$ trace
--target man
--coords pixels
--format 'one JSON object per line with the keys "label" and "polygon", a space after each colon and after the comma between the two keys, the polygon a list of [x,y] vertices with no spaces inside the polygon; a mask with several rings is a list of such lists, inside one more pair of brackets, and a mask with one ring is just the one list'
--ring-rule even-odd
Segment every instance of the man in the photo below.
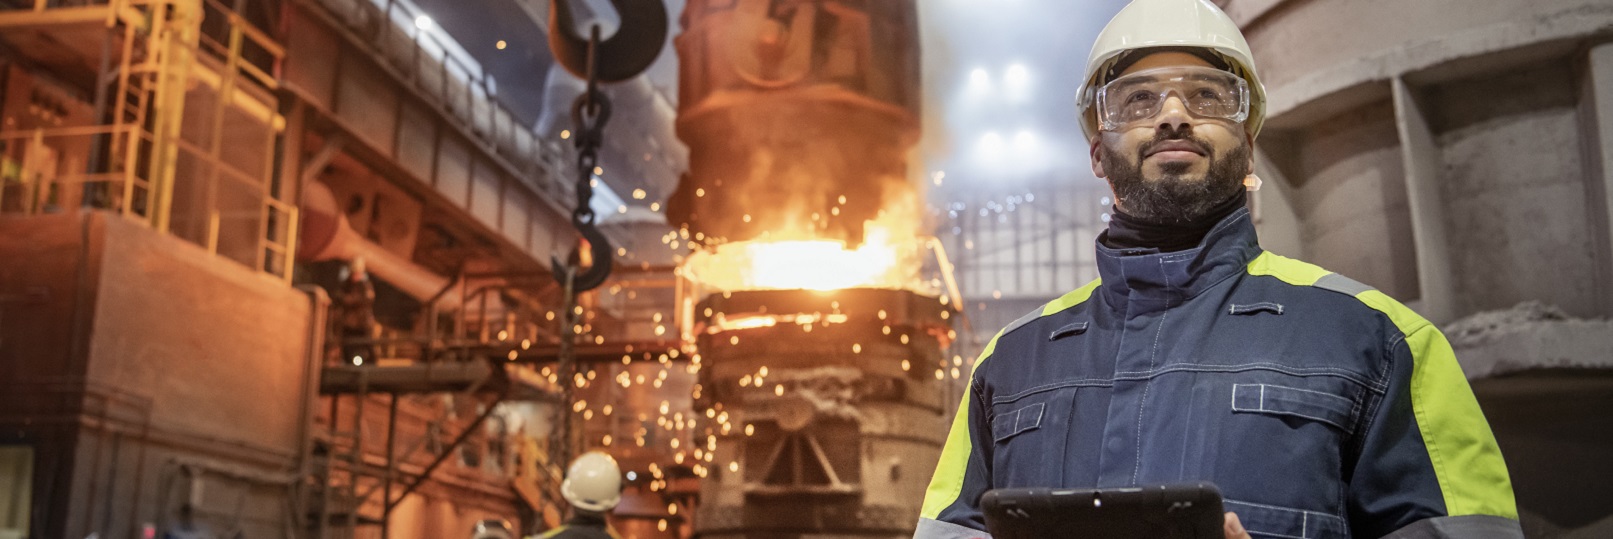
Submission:
{"label": "man", "polygon": [[340,312],[339,325],[340,347],[343,361],[350,361],[355,365],[374,364],[377,355],[376,348],[373,343],[375,322],[374,312],[375,290],[366,269],[364,258],[354,258],[346,268],[346,274],[337,297],[337,302]]}
{"label": "man", "polygon": [[592,451],[580,456],[573,461],[561,486],[562,495],[573,507],[574,517],[566,523],[539,536],[543,539],[618,539],[617,535],[609,528],[605,516],[620,502],[622,486],[620,469],[612,457],[604,452]]}
{"label": "man", "polygon": [[1110,182],[1116,198],[1114,217],[1096,245],[1100,278],[1008,326],[987,345],[976,365],[924,503],[917,537],[983,537],[979,498],[988,489],[1010,487],[1116,487],[1200,480],[1214,481],[1224,493],[1227,537],[1521,537],[1510,481],[1498,448],[1445,338],[1427,321],[1376,290],[1324,269],[1260,250],[1245,202],[1245,181],[1253,172],[1252,146],[1264,118],[1264,95],[1249,49],[1235,24],[1209,0],[1134,0],[1111,21],[1094,44],[1081,100],[1094,173]]}
{"label": "man", "polygon": [[514,539],[515,535],[509,523],[501,519],[484,519],[476,523],[473,528],[472,539]]}

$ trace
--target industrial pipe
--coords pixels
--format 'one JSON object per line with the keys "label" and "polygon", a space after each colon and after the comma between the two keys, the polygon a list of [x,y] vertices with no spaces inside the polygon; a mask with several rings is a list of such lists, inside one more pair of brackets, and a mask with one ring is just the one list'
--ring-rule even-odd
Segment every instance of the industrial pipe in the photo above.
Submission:
{"label": "industrial pipe", "polygon": [[[302,197],[302,224],[297,256],[298,260],[307,262],[329,260],[351,261],[360,258],[364,259],[366,269],[375,276],[422,302],[430,301],[448,286],[452,280],[436,274],[393,252],[364,238],[352,229],[344,213],[340,211],[334,193],[322,182],[314,181],[307,184]],[[461,292],[456,287],[435,300],[438,311],[457,311],[463,303]]]}

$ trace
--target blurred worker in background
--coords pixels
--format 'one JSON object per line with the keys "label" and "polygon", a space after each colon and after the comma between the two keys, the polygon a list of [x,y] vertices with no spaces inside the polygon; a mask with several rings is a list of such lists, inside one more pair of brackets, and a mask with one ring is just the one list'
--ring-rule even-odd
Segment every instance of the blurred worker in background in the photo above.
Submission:
{"label": "blurred worker in background", "polygon": [[501,519],[486,519],[478,522],[473,529],[472,539],[515,539],[515,534],[508,522]]}
{"label": "blurred worker in background", "polygon": [[609,527],[605,517],[620,502],[623,485],[621,471],[615,460],[604,452],[592,451],[577,457],[570,466],[561,486],[561,494],[573,508],[573,517],[564,524],[539,536],[544,539],[620,539]]}
{"label": "blurred worker in background", "polygon": [[339,311],[338,327],[342,360],[357,365],[372,364],[376,358],[376,348],[373,343],[375,289],[366,270],[364,258],[355,258],[348,264],[336,301]]}

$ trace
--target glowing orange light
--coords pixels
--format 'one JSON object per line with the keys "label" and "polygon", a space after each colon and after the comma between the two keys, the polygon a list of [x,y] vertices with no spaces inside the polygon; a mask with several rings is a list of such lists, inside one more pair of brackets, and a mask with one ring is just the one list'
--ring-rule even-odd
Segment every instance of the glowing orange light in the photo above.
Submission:
{"label": "glowing orange light", "polygon": [[[883,284],[893,280],[888,274],[897,269],[897,251],[884,243],[867,242],[855,249],[846,249],[843,242],[827,240],[796,240],[792,241],[749,241],[720,245],[711,253],[697,253],[691,256],[689,264],[704,281],[731,285],[718,287],[738,289],[794,289],[829,290]],[[731,259],[734,263],[721,263]]]}
{"label": "glowing orange light", "polygon": [[812,221],[821,221],[824,216],[803,212],[806,216],[758,239],[721,244],[694,252],[687,258],[684,273],[703,285],[719,290],[799,289],[824,291],[848,288],[872,288],[905,289],[926,292],[927,283],[919,277],[926,251],[934,241],[918,232],[923,220],[923,213],[915,199],[894,201],[875,218],[863,224],[863,243],[853,247],[840,240],[820,237],[820,225]]}
{"label": "glowing orange light", "polygon": [[761,315],[762,316],[747,316],[730,319],[722,318],[715,322],[708,331],[713,334],[725,331],[771,327],[777,324],[777,317]]}

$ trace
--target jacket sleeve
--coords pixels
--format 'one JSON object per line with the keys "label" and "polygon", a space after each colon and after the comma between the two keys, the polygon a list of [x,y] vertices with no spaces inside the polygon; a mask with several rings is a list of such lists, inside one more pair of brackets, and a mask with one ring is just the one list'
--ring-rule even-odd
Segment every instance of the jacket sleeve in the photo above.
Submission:
{"label": "jacket sleeve", "polygon": [[994,337],[976,363],[968,387],[954,417],[937,468],[927,489],[914,539],[940,539],[989,538],[978,503],[980,496],[991,487],[990,471],[992,440],[989,426],[980,397],[980,386],[976,378],[982,365],[990,355],[997,341]]}
{"label": "jacket sleeve", "polygon": [[1422,538],[1427,537],[1522,538],[1513,493],[1501,452],[1446,338],[1432,324],[1423,322],[1389,347],[1389,370],[1384,394],[1365,411],[1368,419],[1349,480],[1348,507],[1354,537]]}

